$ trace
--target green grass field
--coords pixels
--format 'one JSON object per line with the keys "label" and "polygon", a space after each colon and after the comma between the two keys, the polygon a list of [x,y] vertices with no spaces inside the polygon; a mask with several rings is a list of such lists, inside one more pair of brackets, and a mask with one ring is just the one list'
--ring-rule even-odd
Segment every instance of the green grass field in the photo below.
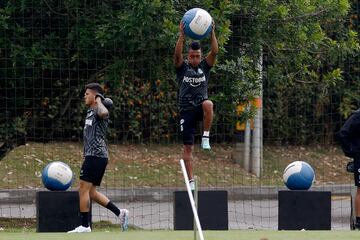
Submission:
{"label": "green grass field", "polygon": [[[266,146],[264,150],[264,171],[261,179],[252,174],[245,172],[241,165],[234,163],[235,148],[233,144],[224,145],[214,144],[211,152],[202,151],[198,147],[194,148],[194,171],[201,179],[201,186],[206,187],[222,187],[248,185],[283,185],[282,174],[285,167],[291,162],[297,160],[304,160],[310,163],[316,172],[315,185],[330,184],[340,184],[353,182],[352,176],[344,171],[347,159],[339,148],[332,146],[287,147],[275,146]],[[109,149],[110,161],[101,186],[118,188],[125,187],[183,187],[183,179],[180,171],[179,160],[181,156],[181,146],[177,144],[163,145],[159,144],[147,145],[135,144],[131,145],[127,144],[116,145],[110,144]],[[82,163],[82,144],[70,142],[53,142],[45,144],[30,142],[13,150],[0,162],[1,189],[18,188],[30,189],[42,187],[41,178],[41,171],[49,162],[59,160],[69,164],[76,176]],[[72,186],[78,186],[78,176]]]}
{"label": "green grass field", "polygon": [[[194,239],[194,233],[191,231],[130,231],[128,232],[96,232],[84,234],[49,233],[33,233],[29,232],[21,233],[14,233],[4,232],[0,233],[0,240],[78,240],[111,240],[115,239],[122,240],[190,240]],[[204,236],[205,240],[290,240],[318,240],[359,239],[359,232],[355,231],[243,231],[237,230],[239,231],[205,231]]]}

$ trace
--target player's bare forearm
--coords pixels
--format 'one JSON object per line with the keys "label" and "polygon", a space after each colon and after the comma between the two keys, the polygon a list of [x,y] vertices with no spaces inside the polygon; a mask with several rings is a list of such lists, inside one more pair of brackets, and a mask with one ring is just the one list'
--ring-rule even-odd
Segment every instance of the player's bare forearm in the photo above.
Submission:
{"label": "player's bare forearm", "polygon": [[109,113],[108,109],[104,106],[100,97],[98,97],[96,98],[97,106],[97,115],[102,119],[106,118],[107,117]]}
{"label": "player's bare forearm", "polygon": [[214,29],[213,30],[211,34],[211,53],[216,56],[218,53],[218,43]]}
{"label": "player's bare forearm", "polygon": [[183,46],[185,38],[184,29],[184,25],[181,21],[180,23],[179,28],[179,35],[178,39],[176,43],[174,55],[174,64],[177,68],[178,67],[182,64],[183,60]]}
{"label": "player's bare forearm", "polygon": [[213,25],[211,35],[211,49],[207,57],[206,56],[206,60],[208,64],[208,65],[213,66],[215,64],[217,53],[218,55],[218,43],[215,32],[215,24],[213,21]]}
{"label": "player's bare forearm", "polygon": [[183,47],[184,38],[183,36],[179,36],[179,37],[176,44],[174,56],[174,63],[176,67],[180,66],[182,64],[183,58],[183,53],[182,55]]}

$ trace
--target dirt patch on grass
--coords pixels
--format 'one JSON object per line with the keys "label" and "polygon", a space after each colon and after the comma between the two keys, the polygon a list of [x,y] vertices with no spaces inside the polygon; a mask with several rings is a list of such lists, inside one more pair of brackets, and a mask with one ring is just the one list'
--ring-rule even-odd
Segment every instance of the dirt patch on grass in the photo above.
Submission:
{"label": "dirt patch on grass", "polygon": [[1,227],[3,231],[9,229],[25,229],[23,230],[35,229],[36,227],[36,219],[34,218],[8,218],[0,217],[0,229]]}

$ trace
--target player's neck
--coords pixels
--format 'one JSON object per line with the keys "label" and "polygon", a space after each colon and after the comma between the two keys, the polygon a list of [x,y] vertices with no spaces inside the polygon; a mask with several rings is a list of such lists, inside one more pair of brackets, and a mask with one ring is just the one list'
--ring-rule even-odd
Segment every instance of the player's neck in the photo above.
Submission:
{"label": "player's neck", "polygon": [[97,108],[97,104],[98,103],[94,102],[93,103],[89,105],[89,109],[96,109]]}
{"label": "player's neck", "polygon": [[197,70],[199,67],[199,65],[194,66],[190,64],[190,67],[195,70]]}

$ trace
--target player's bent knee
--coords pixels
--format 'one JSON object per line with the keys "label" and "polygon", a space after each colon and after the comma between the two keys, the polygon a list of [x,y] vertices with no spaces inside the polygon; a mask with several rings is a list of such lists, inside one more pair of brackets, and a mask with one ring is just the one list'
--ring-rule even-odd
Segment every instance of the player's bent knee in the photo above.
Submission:
{"label": "player's bent knee", "polygon": [[207,100],[203,102],[203,109],[205,113],[212,113],[213,109],[213,105],[212,101],[208,100]]}
{"label": "player's bent knee", "polygon": [[213,102],[210,100],[205,100],[202,105],[207,108],[211,108],[212,110],[213,106]]}
{"label": "player's bent knee", "polygon": [[86,194],[90,194],[90,189],[87,183],[85,182],[80,181],[80,185],[78,190],[80,195]]}
{"label": "player's bent knee", "polygon": [[90,191],[90,193],[89,194],[91,199],[95,199],[97,194],[96,191]]}

